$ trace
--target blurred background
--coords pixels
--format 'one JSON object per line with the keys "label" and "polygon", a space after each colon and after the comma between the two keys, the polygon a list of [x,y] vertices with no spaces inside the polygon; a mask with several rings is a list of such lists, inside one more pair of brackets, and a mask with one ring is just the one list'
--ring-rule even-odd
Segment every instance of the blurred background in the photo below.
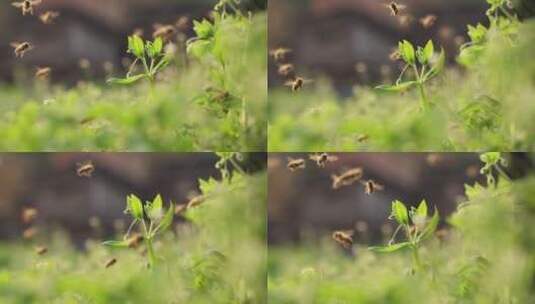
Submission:
{"label": "blurred background", "polygon": [[[220,178],[220,173],[214,166],[219,157],[212,153],[183,153],[177,154],[139,153],[33,153],[31,154],[0,154],[0,240],[20,240],[24,230],[29,227],[21,222],[21,212],[26,208],[36,208],[38,213],[35,225],[40,233],[39,237],[47,237],[46,232],[59,228],[67,232],[71,237],[75,244],[81,246],[86,238],[95,237],[95,227],[98,223],[99,237],[108,236],[119,230],[125,230],[130,222],[130,217],[124,214],[127,194],[135,194],[143,200],[152,200],[156,194],[161,194],[166,205],[172,200],[176,205],[187,203],[192,196],[199,194],[198,179]],[[255,172],[265,167],[265,153],[243,154],[244,158],[242,164],[246,171]],[[83,164],[90,160],[95,167],[92,177],[78,176],[77,171],[79,164]]]}
{"label": "blurred background", "polygon": [[[395,1],[406,8],[400,10],[398,16],[392,16],[388,5],[391,1],[365,0],[269,0],[269,48],[287,47],[293,50],[289,60],[295,65],[298,72],[306,78],[326,77],[331,81],[341,96],[351,96],[353,86],[357,84],[376,84],[381,81],[396,79],[398,72],[397,64],[388,58],[400,40],[405,39],[422,46],[430,38],[436,45],[444,47],[451,62],[458,53],[459,46],[467,41],[466,24],[487,23],[485,13],[488,4],[483,0],[409,0]],[[277,73],[276,65],[272,62],[270,66],[270,87],[279,86],[285,82]],[[420,19],[432,14],[437,18],[434,23],[426,28],[421,24]]]}
{"label": "blurred background", "polygon": [[[50,66],[53,70],[52,80],[73,83],[81,78],[88,77],[101,78],[127,66],[129,62],[125,61],[127,36],[132,34],[136,28],[142,30],[144,38],[151,39],[155,23],[174,25],[178,27],[177,21],[182,17],[187,17],[190,21],[180,24],[180,33],[187,39],[193,35],[191,20],[209,16],[210,11],[219,0],[49,0],[45,0],[35,8],[34,16],[22,16],[21,10],[11,6],[11,1],[1,1],[0,6],[0,82],[9,82],[33,77],[36,67]],[[27,53],[23,59],[16,59],[10,43],[28,41],[35,46],[34,50]],[[246,0],[241,2],[244,10],[256,10],[265,8],[265,0]],[[48,11],[57,11],[60,15],[53,24],[44,25],[39,16]]]}
{"label": "blurred background", "polygon": [[[392,200],[400,200],[410,206],[416,206],[425,198],[430,208],[435,205],[443,219],[457,208],[457,203],[463,200],[465,183],[473,185],[476,181],[485,184],[487,179],[479,173],[482,164],[477,153],[353,153],[331,154],[338,157],[337,161],[328,163],[325,168],[319,168],[316,163],[308,159],[309,155],[296,153],[288,154],[269,154],[268,163],[268,241],[270,245],[285,245],[319,241],[331,235],[333,230],[356,230],[355,243],[374,243],[381,242],[384,235],[390,236],[395,226],[388,218],[390,214]],[[363,180],[371,179],[384,186],[384,190],[369,195],[364,192],[364,186],[359,182],[333,191],[331,174],[340,175],[343,171],[360,166],[364,173]],[[509,164],[506,169],[511,177],[516,178],[524,175],[533,168],[532,158],[527,153],[504,154]],[[306,168],[292,172],[286,167],[289,157],[295,159],[306,158]]]}

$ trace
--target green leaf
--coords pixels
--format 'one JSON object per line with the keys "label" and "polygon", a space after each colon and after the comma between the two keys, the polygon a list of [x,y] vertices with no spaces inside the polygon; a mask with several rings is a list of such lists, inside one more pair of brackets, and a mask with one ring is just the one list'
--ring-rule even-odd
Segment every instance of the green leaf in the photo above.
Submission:
{"label": "green leaf", "polygon": [[169,208],[159,224],[155,230],[155,233],[159,231],[164,231],[172,224],[174,215],[174,205],[175,204],[171,203]]}
{"label": "green leaf", "polygon": [[106,241],[101,244],[112,247],[116,247],[121,248],[128,247],[128,242],[126,240],[120,241],[116,241],[112,240],[110,241]]}
{"label": "green leaf", "polygon": [[403,40],[403,41],[399,43],[398,48],[399,48],[399,52],[402,58],[406,63],[411,64],[411,65],[415,63],[415,50],[413,46],[409,41],[405,40]]}
{"label": "green leaf", "polygon": [[127,210],[135,219],[142,220],[143,218],[143,206],[141,200],[136,196],[132,194],[127,197]]}
{"label": "green leaf", "polygon": [[403,243],[399,243],[387,246],[378,246],[368,247],[368,249],[374,252],[383,253],[389,253],[401,250],[411,246],[411,243],[409,242],[401,242]]}
{"label": "green leaf", "polygon": [[410,81],[406,82],[403,82],[398,84],[392,85],[380,85],[375,87],[375,89],[380,90],[386,92],[404,92],[408,90],[417,84],[417,82],[415,81]]}
{"label": "green leaf", "polygon": [[477,44],[483,42],[484,42],[487,32],[487,28],[482,25],[478,23],[476,27],[472,26],[473,25],[468,25],[468,34],[473,43]]}
{"label": "green leaf", "polygon": [[418,207],[417,207],[416,211],[416,215],[420,216],[427,217],[428,213],[428,207],[426,201],[427,200],[422,200]]}
{"label": "green leaf", "polygon": [[136,82],[141,79],[145,78],[148,75],[144,74],[140,74],[138,75],[125,78],[111,78],[107,80],[107,83],[112,84],[116,84],[127,85],[132,84]]}
{"label": "green leaf", "polygon": [[160,194],[158,194],[153,200],[148,211],[148,215],[151,220],[158,220],[161,218],[162,214],[162,204],[163,206],[162,198]]}
{"label": "green leaf", "polygon": [[207,20],[202,20],[201,22],[197,21],[193,21],[193,28],[199,39],[206,39],[211,38],[214,34],[214,27],[212,23],[211,23]]}
{"label": "green leaf", "polygon": [[420,239],[422,241],[432,236],[436,230],[440,219],[439,214],[437,209],[435,208],[434,214],[424,230],[423,229],[422,235]]}
{"label": "green leaf", "polygon": [[144,43],[141,37],[134,35],[135,36],[130,36],[128,39],[128,43],[129,51],[137,57],[140,58],[144,56]]}
{"label": "green leaf", "polygon": [[161,37],[157,37],[154,41],[152,45],[152,49],[153,49],[154,56],[156,56],[160,55],[163,49],[163,40]]}
{"label": "green leaf", "polygon": [[426,62],[429,62],[433,56],[434,52],[434,45],[432,41],[433,40],[429,40],[425,46],[423,50],[423,54]]}
{"label": "green leaf", "polygon": [[409,220],[407,208],[405,206],[401,201],[397,200],[392,203],[392,215],[397,222],[402,225],[407,225],[409,224]]}

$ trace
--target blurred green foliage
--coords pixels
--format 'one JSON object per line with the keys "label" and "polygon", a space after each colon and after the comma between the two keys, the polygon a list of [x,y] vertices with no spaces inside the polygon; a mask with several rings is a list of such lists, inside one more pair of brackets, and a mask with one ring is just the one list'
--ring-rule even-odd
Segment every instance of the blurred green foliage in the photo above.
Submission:
{"label": "blurred green foliage", "polygon": [[532,19],[520,24],[515,18],[500,15],[502,7],[507,2],[498,0],[488,12],[491,24],[487,29],[481,25],[468,27],[472,41],[463,46],[458,60],[466,69],[450,68],[426,86],[426,98],[433,107],[423,110],[418,109],[418,92],[410,91],[400,94],[387,93],[364,87],[355,87],[354,97],[341,101],[326,82],[319,79],[315,88],[306,89],[292,95],[288,90],[276,89],[270,91],[269,116],[269,139],[268,150],[273,151],[487,151],[529,151],[535,149],[535,105],[533,96],[535,92],[535,62],[532,57],[535,44],[535,23]]}
{"label": "blurred green foliage", "polygon": [[[466,185],[465,199],[453,214],[444,219],[451,226],[424,244],[419,249],[421,267],[414,271],[411,252],[407,250],[388,253],[375,253],[369,250],[356,238],[353,257],[343,253],[333,241],[326,239],[322,246],[283,247],[275,248],[271,247],[268,262],[269,303],[484,303],[533,303],[535,299],[535,252],[534,247],[535,233],[531,226],[535,219],[535,176],[529,176],[513,182],[500,178],[496,184],[486,185]],[[391,235],[385,235],[385,240]]]}
{"label": "blurred green foliage", "polygon": [[[191,221],[165,233],[154,242],[155,252],[159,264],[147,269],[143,251],[144,245],[136,249],[130,248],[115,249],[101,244],[100,238],[86,241],[87,251],[81,252],[73,249],[64,235],[51,231],[39,241],[48,245],[48,253],[37,256],[30,241],[0,245],[0,303],[12,304],[45,303],[228,303],[266,303],[266,261],[265,230],[266,174],[262,172],[254,175],[246,175],[236,172],[221,180],[211,179],[200,182],[200,187],[206,199],[203,203],[186,211],[185,216]],[[116,263],[108,268],[104,267],[105,262],[112,257],[116,259]],[[117,237],[121,237],[122,230]]]}
{"label": "blurred green foliage", "polygon": [[267,130],[266,49],[267,23],[265,13],[260,12],[249,17],[241,13],[230,14],[214,13],[215,21],[204,20],[198,23],[210,26],[210,36],[206,36],[202,28],[196,26],[197,39],[187,47],[203,42],[203,49],[189,52],[189,64],[180,63],[181,54],[177,55],[176,61],[159,74],[154,83],[141,82],[129,87],[107,86],[87,81],[71,89],[39,83],[33,85],[0,88],[0,107],[2,118],[0,124],[0,149],[4,151],[238,151],[261,151],[266,149]]}

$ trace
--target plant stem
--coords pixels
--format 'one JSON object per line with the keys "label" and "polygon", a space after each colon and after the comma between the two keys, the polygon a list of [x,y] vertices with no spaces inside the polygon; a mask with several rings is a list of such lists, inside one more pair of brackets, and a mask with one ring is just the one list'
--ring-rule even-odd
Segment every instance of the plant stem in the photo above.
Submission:
{"label": "plant stem", "polygon": [[425,111],[428,107],[428,103],[425,91],[423,84],[419,82],[418,85],[419,92],[420,96],[420,106],[423,111]]}
{"label": "plant stem", "polygon": [[151,237],[148,237],[144,240],[146,240],[146,244],[149,258],[149,268],[153,268],[155,266],[156,262],[156,257],[155,255]]}
{"label": "plant stem", "polygon": [[419,255],[418,248],[415,246],[414,245],[412,251],[413,263],[414,269],[415,271],[419,271],[421,268],[421,261]]}

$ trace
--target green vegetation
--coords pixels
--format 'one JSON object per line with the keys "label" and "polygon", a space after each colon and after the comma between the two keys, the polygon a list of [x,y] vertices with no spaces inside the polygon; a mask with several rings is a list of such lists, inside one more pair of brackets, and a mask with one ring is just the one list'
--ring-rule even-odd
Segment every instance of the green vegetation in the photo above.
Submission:
{"label": "green vegetation", "polygon": [[465,198],[458,206],[455,212],[443,220],[449,225],[433,234],[438,220],[429,217],[428,204],[422,203],[409,211],[402,202],[393,202],[392,217],[406,233],[406,242],[400,238],[398,243],[390,239],[389,233],[384,235],[387,246],[366,248],[366,242],[355,237],[351,256],[345,255],[331,239],[321,245],[286,248],[270,248],[268,273],[269,303],[498,303],[532,303],[535,299],[535,254],[534,245],[535,235],[532,224],[535,219],[535,176],[528,176],[512,182],[503,171],[504,161],[499,153],[482,154],[481,160],[485,163],[481,173],[493,177],[488,185],[475,184],[465,186]]}
{"label": "green vegetation", "polygon": [[468,27],[470,42],[462,46],[457,60],[462,68],[456,67],[447,68],[441,72],[441,56],[431,55],[438,46],[430,43],[426,47],[416,49],[409,41],[399,43],[399,54],[405,65],[404,72],[394,85],[383,85],[375,89],[356,86],[353,97],[341,101],[325,81],[318,79],[315,86],[294,94],[282,88],[270,91],[269,116],[269,151],[451,151],[529,151],[535,149],[535,105],[533,97],[535,92],[535,66],[532,53],[535,42],[535,21],[528,19],[520,22],[510,13],[505,0],[489,0],[490,8],[487,14],[489,18],[489,26],[480,24]]}
{"label": "green vegetation", "polygon": [[[117,242],[106,242],[107,246],[103,244],[101,239],[95,238],[86,241],[86,251],[75,250],[64,235],[57,231],[44,231],[34,240],[0,245],[0,302],[8,304],[49,303],[266,303],[266,263],[265,226],[266,174],[262,172],[252,175],[241,174],[228,159],[237,164],[236,154],[225,154],[219,166],[224,176],[218,180],[212,178],[198,181],[204,200],[178,210],[188,221],[164,230],[170,223],[169,211],[162,218],[162,199],[158,196],[154,201],[143,205],[134,195],[127,198],[128,211],[139,225],[128,230],[146,238],[127,238],[129,243]],[[39,256],[32,248],[36,245],[46,245],[49,251]],[[120,239],[124,231],[117,231],[116,239]],[[147,268],[147,258],[151,264]]]}
{"label": "green vegetation", "polygon": [[[266,49],[267,23],[265,14],[261,12],[250,15],[232,9],[231,1],[223,1],[212,14],[214,19],[194,21],[195,38],[174,47],[157,38],[153,43],[134,36],[129,38],[129,52],[135,59],[125,78],[112,78],[109,84],[96,83],[88,79],[73,88],[65,88],[59,85],[50,86],[42,81],[36,81],[35,85],[18,85],[0,88],[2,118],[0,124],[0,148],[4,151],[241,151],[265,151],[267,132]],[[187,54],[182,53],[187,48]]]}

